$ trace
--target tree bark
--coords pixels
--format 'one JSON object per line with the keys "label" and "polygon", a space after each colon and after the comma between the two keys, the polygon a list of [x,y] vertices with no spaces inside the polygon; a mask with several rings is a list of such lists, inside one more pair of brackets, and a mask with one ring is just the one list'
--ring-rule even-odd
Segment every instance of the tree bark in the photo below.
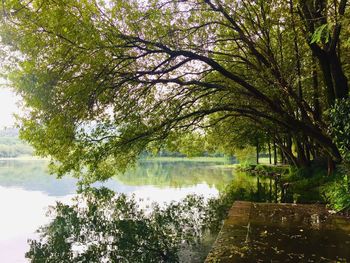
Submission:
{"label": "tree bark", "polygon": [[330,176],[334,174],[335,168],[335,162],[331,159],[333,158],[328,157],[328,176]]}
{"label": "tree bark", "polygon": [[256,146],[256,163],[259,164],[259,142],[257,139]]}
{"label": "tree bark", "polygon": [[274,140],[273,144],[274,158],[274,165],[277,165],[277,150],[276,143]]}

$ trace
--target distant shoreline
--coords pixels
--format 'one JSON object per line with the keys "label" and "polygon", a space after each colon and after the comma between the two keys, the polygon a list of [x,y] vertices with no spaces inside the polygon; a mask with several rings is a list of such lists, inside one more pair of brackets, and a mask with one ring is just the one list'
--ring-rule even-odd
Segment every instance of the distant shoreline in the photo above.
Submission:
{"label": "distant shoreline", "polygon": [[169,162],[175,161],[179,161],[198,162],[226,162],[230,159],[226,157],[202,157],[204,156],[198,157],[174,157],[162,156],[164,157],[158,156],[154,156],[156,157],[145,157],[138,159],[141,161],[171,161]]}
{"label": "distant shoreline", "polygon": [[[229,158],[223,157],[163,157],[155,156],[157,157],[152,157],[140,158],[139,161],[180,161],[199,162],[227,162]],[[47,161],[50,159],[46,157],[31,156],[27,155],[29,156],[9,157],[0,157],[0,161],[3,160],[24,160],[43,161]]]}
{"label": "distant shoreline", "polygon": [[46,158],[34,156],[21,156],[17,157],[0,157],[0,161],[12,160],[25,161],[48,161],[49,159],[50,158]]}

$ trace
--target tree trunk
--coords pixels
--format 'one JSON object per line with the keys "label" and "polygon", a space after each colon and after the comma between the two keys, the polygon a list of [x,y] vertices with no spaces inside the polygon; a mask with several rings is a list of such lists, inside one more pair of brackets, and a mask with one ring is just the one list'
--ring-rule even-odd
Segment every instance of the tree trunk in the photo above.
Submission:
{"label": "tree trunk", "polygon": [[349,89],[348,85],[348,81],[343,71],[342,67],[341,62],[335,51],[329,54],[329,59],[331,63],[331,69],[332,75],[334,82],[334,90],[335,96],[337,99],[346,98],[348,97]]}
{"label": "tree trunk", "polygon": [[318,58],[323,75],[324,82],[326,86],[326,91],[327,101],[328,107],[330,107],[334,104],[335,100],[335,96],[332,78],[330,63],[326,57],[327,56],[318,55],[317,58]]}
{"label": "tree trunk", "polygon": [[330,176],[334,174],[335,168],[335,163],[330,156],[329,158],[328,156],[328,176]]}
{"label": "tree trunk", "polygon": [[256,146],[256,163],[259,164],[259,143],[257,139]]}
{"label": "tree trunk", "polygon": [[321,109],[319,97],[320,97],[319,85],[317,69],[316,61],[314,56],[312,56],[312,63],[313,71],[312,69],[313,88],[313,102],[315,119],[317,120],[321,120]]}
{"label": "tree trunk", "polygon": [[284,154],[284,153],[280,147],[280,163],[283,164],[284,164],[285,159]]}
{"label": "tree trunk", "polygon": [[274,158],[274,165],[277,165],[277,150],[276,143],[274,140],[273,144]]}
{"label": "tree trunk", "polygon": [[305,156],[309,166],[310,162],[311,164],[311,146],[309,140],[308,136],[307,138],[306,136],[304,143]]}

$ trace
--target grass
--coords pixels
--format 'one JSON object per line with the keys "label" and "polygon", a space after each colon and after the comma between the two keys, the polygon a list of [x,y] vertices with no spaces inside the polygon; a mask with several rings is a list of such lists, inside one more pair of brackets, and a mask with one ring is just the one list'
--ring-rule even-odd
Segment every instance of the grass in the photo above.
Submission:
{"label": "grass", "polygon": [[[270,164],[269,159],[269,157],[259,157],[259,163],[262,164]],[[273,158],[271,160],[273,165]]]}

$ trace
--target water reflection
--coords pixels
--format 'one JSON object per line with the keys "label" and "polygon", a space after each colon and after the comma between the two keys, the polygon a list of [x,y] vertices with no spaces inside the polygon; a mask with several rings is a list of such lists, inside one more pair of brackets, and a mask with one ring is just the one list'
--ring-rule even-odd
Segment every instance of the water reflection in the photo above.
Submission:
{"label": "water reflection", "polygon": [[233,180],[233,173],[232,168],[224,168],[217,165],[224,165],[224,162],[202,162],[180,161],[158,161],[144,160],[139,162],[139,165],[123,174],[117,175],[115,179],[127,185],[151,185],[159,187],[172,187],[177,188],[187,186],[185,187],[196,185],[200,183],[205,183],[210,186],[215,187],[218,189],[222,189]]}
{"label": "water reflection", "polygon": [[[180,161],[175,161],[140,161],[138,165],[124,174],[117,175],[113,178],[103,183],[98,183],[93,186],[99,186],[103,185],[115,191],[124,193],[139,190],[139,186],[155,186],[149,190],[157,188],[190,188],[195,186],[204,184],[211,188],[215,188],[221,190],[233,180],[233,173],[232,169],[225,169],[217,166],[225,162],[202,162]],[[52,196],[63,196],[76,193],[76,179],[65,175],[62,179],[57,179],[54,175],[48,176],[47,166],[49,162],[38,160],[29,161],[11,160],[0,160],[0,186],[7,187],[16,187],[30,191],[40,191]]]}
{"label": "water reflection", "polygon": [[164,207],[154,204],[146,210],[140,210],[137,200],[114,192],[106,188],[88,188],[80,194],[70,207],[59,203],[53,210],[53,219],[48,228],[44,228],[40,231],[46,237],[30,241],[31,248],[26,255],[34,262],[114,262],[127,263],[131,262],[138,263],[168,263],[173,262],[192,263],[203,262],[208,251],[199,250],[205,253],[181,253],[181,258],[178,252],[187,250],[193,245],[197,248],[199,239],[204,235],[204,229],[207,215],[207,207],[203,198],[196,196],[189,196],[179,202],[174,202]]}
{"label": "water reflection", "polygon": [[319,188],[305,190],[293,187],[293,185],[283,182],[280,177],[269,177],[265,176],[251,175],[244,173],[237,172],[234,176],[234,179],[228,188],[236,192],[240,189],[241,193],[235,200],[239,200],[259,202],[282,203],[318,203],[323,200]]}
{"label": "water reflection", "polygon": [[[296,194],[278,180],[270,178],[251,176],[244,173],[235,173],[233,169],[220,166],[224,162],[154,161],[141,161],[136,168],[102,183],[94,184],[98,187],[105,186],[116,192],[130,195],[134,194],[136,199],[142,198],[149,202],[155,201],[159,203],[182,199],[189,194],[200,194],[206,197],[216,197],[228,184],[230,189],[231,197],[229,205],[235,200],[245,200],[265,202],[294,202]],[[48,176],[47,167],[48,162],[35,160],[36,161],[1,160],[0,165],[0,208],[2,212],[0,219],[0,249],[1,261],[8,262],[24,262],[23,254],[29,248],[26,244],[27,238],[32,237],[34,230],[48,222],[45,216],[46,206],[54,204],[57,200],[67,203],[75,193],[77,180],[68,176],[58,180],[53,176]]]}
{"label": "water reflection", "polygon": [[[33,237],[33,233],[38,227],[47,223],[48,219],[45,215],[48,205],[54,205],[57,200],[67,204],[76,191],[76,179],[67,176],[59,179],[49,175],[47,169],[48,161],[32,160],[0,160],[0,208],[2,212],[0,219],[0,250],[1,262],[24,262],[24,252],[28,250],[27,239]],[[183,199],[186,195],[195,193],[210,197],[217,196],[220,190],[233,179],[232,169],[224,169],[217,167],[224,162],[158,162],[144,161],[134,169],[123,175],[118,176],[106,182],[95,184],[95,186],[105,186],[119,193],[134,194],[136,198],[143,198],[147,202],[155,201],[160,203]]]}
{"label": "water reflection", "polygon": [[[79,206],[63,207],[57,206],[58,216],[50,227],[51,231],[45,231],[53,241],[40,240],[40,244],[33,241],[29,255],[33,259],[40,260],[43,255],[52,255],[60,258],[64,257],[69,262],[80,262],[80,257],[88,258],[89,262],[100,262],[100,255],[96,251],[105,253],[108,257],[114,255],[120,255],[127,258],[124,262],[177,262],[178,248],[182,253],[181,244],[186,235],[182,236],[184,230],[190,228],[193,234],[205,224],[212,222],[212,215],[220,211],[210,206],[204,209],[206,212],[199,216],[195,216],[201,209],[196,212],[186,210],[186,206],[177,205],[172,207],[177,211],[166,212],[159,209],[151,210],[162,213],[150,217],[143,215],[138,218],[121,216],[112,216],[113,220],[107,216],[114,213],[131,213],[127,203],[120,202],[99,194],[96,198],[91,199],[91,208],[80,210]],[[250,176],[243,173],[237,173],[222,198],[228,197],[227,203],[230,207],[235,200],[245,200],[265,202],[270,203],[258,203],[240,202],[251,204],[253,210],[247,213],[247,218],[240,222],[237,228],[225,232],[233,234],[224,243],[231,244],[231,239],[240,241],[238,245],[234,244],[233,255],[226,262],[232,262],[233,256],[235,262],[252,262],[256,259],[261,259],[264,263],[270,259],[288,262],[299,262],[307,258],[307,262],[320,262],[321,258],[341,260],[350,256],[343,245],[339,245],[340,249],[334,247],[338,239],[349,243],[348,235],[339,229],[333,221],[326,222],[328,215],[323,206],[312,206],[288,204],[279,205],[271,203],[285,201],[290,196],[288,188],[277,179],[262,177]],[[170,247],[157,246],[153,247],[154,241],[141,234],[146,230],[151,232],[155,239],[159,239],[163,232],[162,240],[171,243],[172,255],[172,260],[164,259],[164,255],[169,255],[167,251]],[[98,245],[88,248],[76,257],[67,240],[73,240],[74,244],[80,242],[87,247],[94,242],[96,233],[100,236],[108,238],[97,241]],[[183,254],[179,262],[203,262],[207,250],[200,248],[202,253],[190,250],[195,257],[189,257]],[[151,255],[147,260],[141,259],[136,255],[141,246],[144,255]],[[68,225],[69,232],[65,234],[55,229],[61,229],[61,224]],[[328,249],[326,254],[316,252],[319,247]],[[190,201],[190,208],[196,210],[198,203]],[[231,223],[238,219],[233,216],[225,222]],[[130,241],[130,233],[134,233],[137,238]],[[233,209],[241,218],[243,213]],[[211,204],[220,203],[221,199],[217,199]],[[313,244],[310,248],[305,250],[307,244]],[[156,250],[159,258],[152,254]],[[190,222],[198,217],[200,221]],[[175,222],[180,219],[184,225]],[[152,246],[150,250],[150,245],[142,246],[149,242]],[[101,246],[101,243],[107,242],[109,244]],[[155,224],[155,229],[147,229],[151,227]],[[176,237],[176,241],[171,241],[172,237]],[[123,235],[127,240],[120,240]],[[241,257],[248,260],[240,261]],[[138,214],[134,210],[132,214]],[[159,188],[160,192],[164,190]]]}
{"label": "water reflection", "polygon": [[76,190],[76,182],[77,180],[68,176],[62,179],[58,179],[54,176],[49,176],[47,169],[48,161],[40,160],[0,160],[0,186],[8,188],[19,188],[30,192],[35,191],[39,191],[44,193],[50,196],[65,196],[70,194],[74,194]]}
{"label": "water reflection", "polygon": [[24,262],[24,252],[28,250],[27,239],[34,236],[34,233],[38,226],[48,223],[48,219],[46,216],[46,207],[49,205],[54,205],[56,201],[60,201],[68,203],[73,195],[69,195],[58,197],[49,196],[39,191],[29,191],[19,188],[7,188],[0,185],[0,209],[1,213],[0,222],[0,262],[6,262],[10,263],[19,262]]}

